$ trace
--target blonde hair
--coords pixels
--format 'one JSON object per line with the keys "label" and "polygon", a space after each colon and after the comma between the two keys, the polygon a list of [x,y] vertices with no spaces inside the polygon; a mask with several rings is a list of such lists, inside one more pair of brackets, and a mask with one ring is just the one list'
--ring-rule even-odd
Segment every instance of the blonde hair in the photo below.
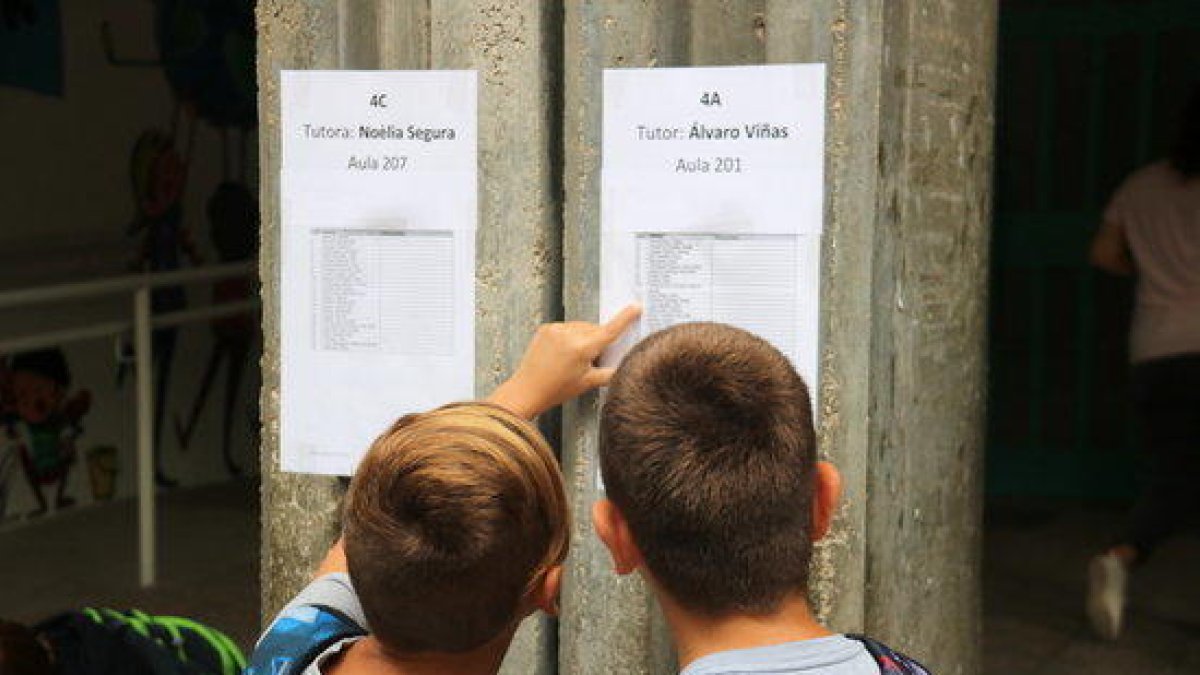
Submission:
{"label": "blonde hair", "polygon": [[498,406],[485,403],[454,403],[429,412],[404,416],[375,441],[360,464],[347,495],[344,516],[345,547],[351,576],[373,634],[384,646],[400,652],[434,651],[461,652],[476,648],[516,625],[528,608],[524,602],[549,569],[563,562],[568,549],[569,515],[561,474],[551,448],[533,425]]}

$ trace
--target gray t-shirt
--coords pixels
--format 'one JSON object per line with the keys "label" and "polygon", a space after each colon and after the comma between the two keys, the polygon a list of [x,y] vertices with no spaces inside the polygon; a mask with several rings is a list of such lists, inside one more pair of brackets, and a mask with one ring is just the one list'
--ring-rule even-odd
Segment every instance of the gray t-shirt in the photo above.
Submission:
{"label": "gray t-shirt", "polygon": [[1105,212],[1105,220],[1118,222],[1123,228],[1135,264],[1137,277],[1136,301],[1130,336],[1130,360],[1135,363],[1181,354],[1200,353],[1200,178],[1185,178],[1167,162],[1156,162],[1133,173],[1118,189]]}
{"label": "gray t-shirt", "polygon": [[842,635],[830,636],[749,649],[733,650],[707,655],[691,663],[680,675],[745,675],[758,674],[781,675],[880,675],[880,669],[863,644]]}
{"label": "gray t-shirt", "polygon": [[[831,636],[750,649],[734,650],[709,655],[692,662],[680,675],[880,675],[880,670],[862,643],[840,635]],[[317,578],[298,594],[279,614],[264,634],[269,635],[283,620],[307,621],[318,606],[334,609],[367,631],[367,623],[361,604],[346,573],[334,573]],[[325,675],[321,666],[362,637],[351,637],[334,642],[303,670],[293,675]]]}

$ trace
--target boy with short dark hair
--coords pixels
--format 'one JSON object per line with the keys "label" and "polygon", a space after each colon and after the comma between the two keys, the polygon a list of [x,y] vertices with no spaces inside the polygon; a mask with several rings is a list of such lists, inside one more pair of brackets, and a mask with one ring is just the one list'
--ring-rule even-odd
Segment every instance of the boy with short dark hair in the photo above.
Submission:
{"label": "boy with short dark hair", "polygon": [[601,418],[600,456],[607,495],[592,511],[597,532],[612,553],[618,574],[641,570],[660,602],[670,627],[684,675],[787,673],[854,675],[927,672],[919,664],[869,639],[835,635],[818,622],[806,601],[812,544],[828,532],[840,491],[840,475],[830,463],[818,461],[808,389],[787,358],[765,341],[745,331],[722,324],[696,323],[676,326],[650,336],[627,354],[612,380]]}

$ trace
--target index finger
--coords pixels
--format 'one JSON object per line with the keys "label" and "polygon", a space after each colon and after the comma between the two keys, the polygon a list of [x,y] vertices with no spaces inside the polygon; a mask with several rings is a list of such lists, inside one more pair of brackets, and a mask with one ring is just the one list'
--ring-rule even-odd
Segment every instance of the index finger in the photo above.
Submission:
{"label": "index finger", "polygon": [[640,303],[631,303],[621,310],[607,322],[601,326],[600,336],[605,346],[617,340],[638,320],[642,313],[642,307]]}

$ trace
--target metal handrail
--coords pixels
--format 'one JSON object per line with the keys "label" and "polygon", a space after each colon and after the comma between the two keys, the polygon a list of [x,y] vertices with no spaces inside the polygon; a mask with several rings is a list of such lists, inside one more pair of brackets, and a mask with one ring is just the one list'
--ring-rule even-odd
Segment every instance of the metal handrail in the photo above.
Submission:
{"label": "metal handrail", "polygon": [[[27,336],[0,340],[0,354],[6,354],[50,347],[66,343],[114,336],[129,333],[133,328],[133,322],[127,320],[95,323],[87,326],[43,332]],[[216,303],[205,307],[160,314],[152,318],[151,325],[154,329],[172,327],[241,313],[258,308],[259,300],[245,300],[236,302]]]}
{"label": "metal handrail", "polygon": [[152,333],[154,329],[201,321],[254,309],[259,304],[257,299],[211,304],[205,307],[153,315],[151,301],[151,289],[251,274],[257,269],[252,262],[238,262],[184,270],[133,274],[92,281],[76,282],[0,292],[0,310],[9,308],[133,292],[133,320],[106,321],[76,328],[54,330],[0,341],[0,354],[57,345],[67,342],[106,337],[132,332],[136,369],[138,537],[140,582],[143,587],[153,586],[157,576],[157,545],[154,476],[154,417]]}
{"label": "metal handrail", "polygon": [[142,287],[156,288],[202,281],[207,281],[254,273],[257,267],[251,262],[235,262],[166,272],[147,272],[123,275],[100,280],[74,282],[0,292],[0,310],[26,305],[72,300],[134,291]]}

